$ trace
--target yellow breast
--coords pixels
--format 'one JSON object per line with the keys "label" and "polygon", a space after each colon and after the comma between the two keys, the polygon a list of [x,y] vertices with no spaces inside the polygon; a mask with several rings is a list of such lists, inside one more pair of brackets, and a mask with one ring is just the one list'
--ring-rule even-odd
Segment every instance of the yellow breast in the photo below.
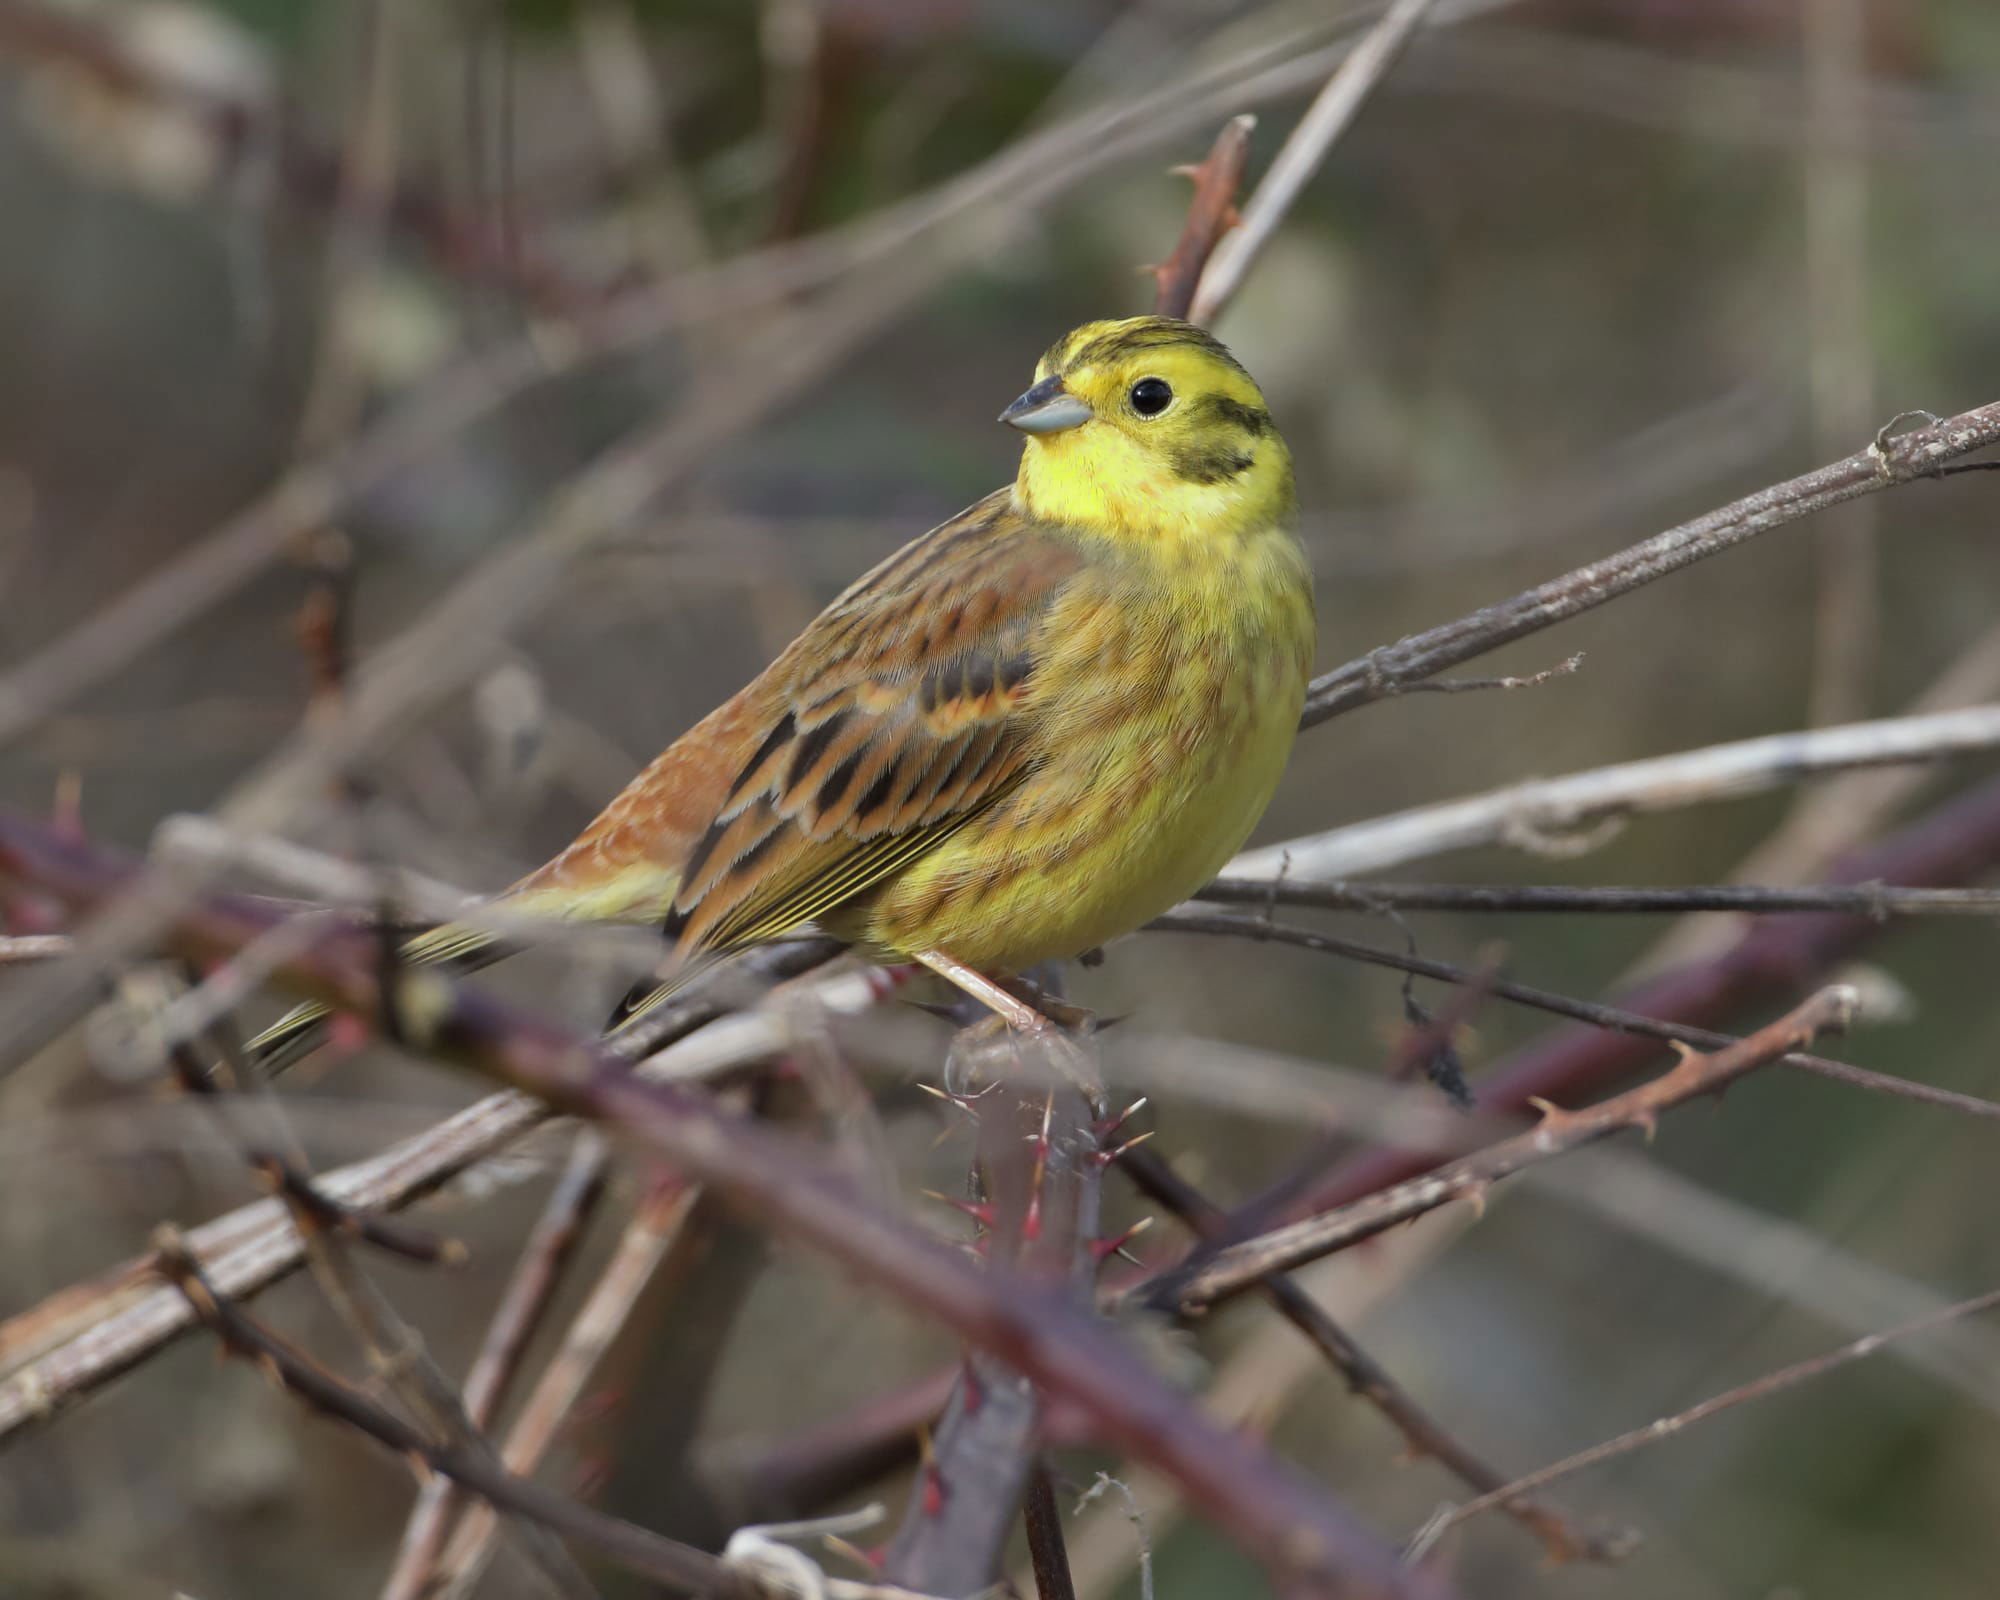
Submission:
{"label": "yellow breast", "polygon": [[1036,696],[1036,755],[1031,774],[1019,787],[834,927],[882,956],[935,947],[988,971],[1010,972],[1085,950],[1130,931],[1200,888],[1244,843],[1278,784],[1296,731],[1313,649],[1312,594],[1303,555],[1290,532],[1274,529],[1218,542],[1177,541],[1094,568],[1072,585],[1051,615]]}

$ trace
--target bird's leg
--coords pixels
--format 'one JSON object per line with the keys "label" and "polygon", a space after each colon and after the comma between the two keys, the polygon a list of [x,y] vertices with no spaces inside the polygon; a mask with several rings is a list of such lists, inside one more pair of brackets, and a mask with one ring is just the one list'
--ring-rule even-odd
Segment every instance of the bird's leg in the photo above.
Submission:
{"label": "bird's leg", "polygon": [[[987,1023],[964,1030],[963,1041],[973,1048],[952,1051],[960,1059],[977,1059],[991,1031],[1007,1030],[1036,1044],[1053,1069],[1084,1096],[1093,1109],[1101,1103],[1103,1093],[1093,1060],[1075,1043],[1062,1022],[1051,1017],[1004,980],[990,978],[940,950],[911,952],[911,957],[993,1012]],[[1091,1014],[1068,1007],[1061,1008],[1079,1020],[1079,1031],[1086,1031]]]}
{"label": "bird's leg", "polygon": [[1046,973],[1051,981],[1047,984],[1028,976],[1001,977],[994,980],[1072,1036],[1085,1037],[1096,1031],[1098,1020],[1095,1013],[1086,1008],[1070,1004],[1060,997],[1060,973],[1053,965],[1035,970]]}
{"label": "bird's leg", "polygon": [[940,950],[912,952],[912,957],[967,995],[977,1000],[1016,1031],[1034,1038],[1045,1038],[1058,1031],[1058,1025],[1032,1004],[1008,988]]}

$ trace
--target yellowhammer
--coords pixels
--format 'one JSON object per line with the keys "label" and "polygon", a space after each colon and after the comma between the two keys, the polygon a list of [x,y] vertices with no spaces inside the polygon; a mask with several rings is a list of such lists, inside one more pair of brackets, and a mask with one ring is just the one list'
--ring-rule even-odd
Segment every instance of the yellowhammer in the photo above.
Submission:
{"label": "yellowhammer", "polygon": [[[1208,332],[1170,318],[1087,323],[1048,349],[1031,387],[1000,414],[1028,437],[1016,480],[902,549],[845,591],[754,681],[667,748],[563,852],[498,897],[494,907],[524,917],[662,924],[673,949],[667,983],[627,1003],[627,1016],[644,1010],[693,964],[815,924],[876,960],[923,962],[1022,1027],[1040,1019],[1001,982],[1040,961],[1074,955],[1133,929],[1201,887],[1241,846],[1270,799],[1294,740],[1315,637],[1309,572],[1295,533],[1291,459],[1253,379]],[[411,941],[411,961],[466,961],[492,951],[497,935],[457,923]],[[308,1043],[324,1010],[302,1006],[253,1043],[266,1057]]]}

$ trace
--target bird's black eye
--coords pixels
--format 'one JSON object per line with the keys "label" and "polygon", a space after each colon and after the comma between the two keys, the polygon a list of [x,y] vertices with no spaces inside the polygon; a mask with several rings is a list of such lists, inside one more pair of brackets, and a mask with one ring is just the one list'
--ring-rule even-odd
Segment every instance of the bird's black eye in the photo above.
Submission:
{"label": "bird's black eye", "polygon": [[1166,409],[1173,399],[1173,391],[1167,382],[1155,376],[1139,379],[1131,388],[1129,395],[1131,405],[1138,414],[1145,417],[1157,416]]}

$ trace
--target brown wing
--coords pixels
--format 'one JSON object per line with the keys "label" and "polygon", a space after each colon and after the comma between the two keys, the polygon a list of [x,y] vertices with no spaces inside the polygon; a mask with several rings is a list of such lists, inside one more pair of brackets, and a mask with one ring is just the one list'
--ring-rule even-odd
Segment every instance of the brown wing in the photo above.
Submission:
{"label": "brown wing", "polygon": [[1080,563],[1076,551],[1026,526],[1003,490],[899,552],[848,590],[743,694],[762,714],[742,731],[742,759],[710,821],[686,856],[665,930],[683,955],[725,950],[769,939],[821,916],[926,852],[1019,781],[1029,762],[1036,657],[1043,620],[1056,593]]}

